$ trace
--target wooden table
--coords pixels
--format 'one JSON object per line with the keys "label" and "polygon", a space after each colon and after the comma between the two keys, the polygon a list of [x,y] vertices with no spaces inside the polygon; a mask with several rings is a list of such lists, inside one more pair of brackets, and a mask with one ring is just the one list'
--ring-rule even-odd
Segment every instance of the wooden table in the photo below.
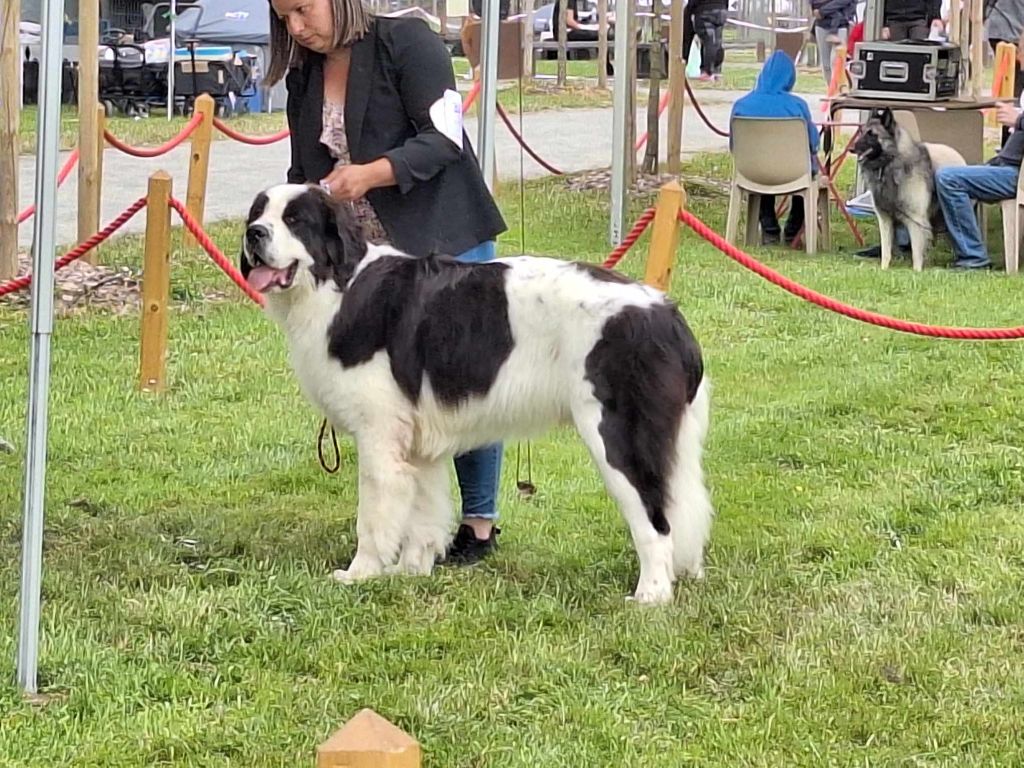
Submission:
{"label": "wooden table", "polygon": [[[829,107],[829,124],[833,121],[834,115],[840,110],[867,110],[887,107],[895,111],[902,110],[913,112],[918,124],[921,141],[946,144],[958,150],[968,164],[980,164],[984,162],[984,117],[982,110],[993,108],[1000,102],[992,98],[976,99],[953,99],[934,101],[870,98],[851,96],[842,96],[831,100]],[[823,131],[823,149],[826,173],[830,171],[833,147],[833,127],[827,124]]]}

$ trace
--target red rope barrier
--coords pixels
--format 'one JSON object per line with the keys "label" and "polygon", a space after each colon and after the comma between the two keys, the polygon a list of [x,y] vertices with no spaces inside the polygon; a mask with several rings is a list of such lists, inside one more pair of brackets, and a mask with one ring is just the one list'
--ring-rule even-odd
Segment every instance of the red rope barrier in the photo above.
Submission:
{"label": "red rope barrier", "polygon": [[695,96],[688,79],[685,82],[686,90],[690,97],[691,101],[699,116],[708,128],[717,135],[728,138],[730,133],[716,127],[705,114]]}
{"label": "red rope barrier", "polygon": [[619,246],[611,252],[605,261],[602,265],[605,268],[610,269],[614,268],[635,243],[653,220],[656,212],[656,208],[652,207],[645,210],[637,220],[635,224]]}
{"label": "red rope barrier", "polygon": [[930,337],[972,340],[1004,340],[1024,338],[1024,327],[990,329],[937,326],[905,321],[851,306],[802,286],[759,262],[731,244],[690,213],[681,209],[678,214],[679,220],[691,228],[699,235],[738,263],[776,285],[800,298],[834,312],[862,322],[897,331]]}
{"label": "red rope barrier", "polygon": [[553,166],[544,160],[530,147],[516,130],[503,108],[498,104],[496,108],[499,115],[513,136],[530,156],[540,165],[554,175],[564,175],[564,172]]}
{"label": "red rope barrier", "polygon": [[192,234],[200,245],[217,265],[226,273],[247,296],[260,306],[264,305],[264,297],[258,292],[251,288],[239,271],[213,242],[210,237],[191,215],[181,201],[175,198],[171,198],[169,204],[179,215],[184,225]]}
{"label": "red rope barrier", "polygon": [[162,145],[154,148],[142,148],[134,147],[123,142],[107,130],[104,130],[104,137],[110,144],[119,150],[134,157],[151,158],[160,156],[172,150],[186,140],[202,122],[202,115],[196,112],[180,133]]}
{"label": "red rope barrier", "polygon": [[464,116],[474,103],[480,92],[482,85],[481,80],[475,80],[462,105],[462,110]]}
{"label": "red rope barrier", "polygon": [[286,138],[290,135],[290,130],[286,128],[276,133],[264,136],[251,136],[236,131],[219,119],[215,117],[213,121],[213,126],[230,138],[242,143],[256,146],[267,145],[275,143]]}
{"label": "red rope barrier", "polygon": [[[58,188],[62,185],[69,175],[79,159],[79,151],[76,147],[71,153],[60,170],[57,177],[57,184]],[[31,204],[18,215],[16,224],[20,225],[33,216],[35,212],[35,205]]]}
{"label": "red rope barrier", "polygon": [[[55,262],[54,270],[58,271],[73,261],[83,256],[106,240],[126,223],[140,210],[146,205],[146,198],[141,198],[136,201],[104,228],[74,248]],[[28,287],[32,280],[32,274],[25,275],[0,284],[0,296],[15,292]]]}

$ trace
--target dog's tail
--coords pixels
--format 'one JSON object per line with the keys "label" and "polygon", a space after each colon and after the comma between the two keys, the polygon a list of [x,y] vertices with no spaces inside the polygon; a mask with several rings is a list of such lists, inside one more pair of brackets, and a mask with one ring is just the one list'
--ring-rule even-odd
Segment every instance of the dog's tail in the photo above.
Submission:
{"label": "dog's tail", "polygon": [[713,512],[710,496],[705,484],[702,463],[702,454],[710,420],[710,382],[705,374],[693,400],[685,410],[677,439],[677,453],[670,486],[670,501],[666,511],[673,541],[674,569],[677,575],[685,574],[695,578],[703,577],[703,561],[705,545],[709,536]]}

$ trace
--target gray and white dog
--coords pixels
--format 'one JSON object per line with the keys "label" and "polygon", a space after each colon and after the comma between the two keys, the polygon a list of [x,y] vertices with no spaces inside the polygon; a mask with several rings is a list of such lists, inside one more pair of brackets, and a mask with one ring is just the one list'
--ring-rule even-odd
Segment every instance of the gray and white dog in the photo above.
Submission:
{"label": "gray and white dog", "polygon": [[898,124],[891,108],[872,109],[851,152],[858,156],[858,162],[872,195],[881,241],[881,265],[884,270],[891,264],[895,225],[902,222],[910,234],[913,267],[916,272],[923,269],[925,251],[930,243],[934,223],[941,221],[941,213],[935,193],[935,171],[941,167],[966,165],[964,158],[948,145],[918,142]]}

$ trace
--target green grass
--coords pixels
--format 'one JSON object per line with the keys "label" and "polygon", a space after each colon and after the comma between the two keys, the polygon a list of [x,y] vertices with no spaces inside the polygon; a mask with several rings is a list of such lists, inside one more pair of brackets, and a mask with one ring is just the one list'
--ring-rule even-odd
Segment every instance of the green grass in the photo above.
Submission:
{"label": "green grass", "polygon": [[[781,292],[684,232],[672,290],[703,346],[715,396],[706,465],[717,513],[704,584],[680,583],[673,606],[645,611],[623,601],[638,572],[627,534],[578,441],[564,429],[533,443],[534,499],[515,495],[516,447],[508,446],[502,490],[503,547],[489,563],[470,570],[441,569],[431,579],[390,579],[349,588],[332,584],[326,574],[349,559],[354,547],[355,455],[345,440],[341,473],[327,477],[314,458],[317,418],[296,390],[279,332],[244,299],[202,305],[189,299],[226,281],[205,259],[174,250],[168,393],[153,397],[137,393],[138,320],[92,313],[58,320],[53,341],[41,677],[48,704],[25,704],[12,685],[28,345],[26,314],[0,304],[0,432],[18,451],[0,455],[0,766],[310,766],[316,745],[361,707],[371,706],[423,742],[426,766],[522,768],[540,766],[1008,766],[1022,764],[1024,609],[1020,383],[1024,365],[1018,344],[939,341],[889,333],[826,313]],[[810,256],[786,250],[756,251],[768,264],[823,292],[875,310],[938,324],[1018,325],[1020,283],[1001,274],[955,274],[937,267],[915,275],[903,259],[887,272],[848,256],[849,237],[840,235],[838,253]],[[559,179],[529,185],[527,250],[594,262],[607,255],[605,194],[567,191]],[[721,231],[726,200],[691,185],[691,209]],[[511,225],[501,250],[518,253],[518,190],[507,188],[501,202]],[[108,262],[139,266],[140,243],[128,238],[103,251]],[[720,175],[729,162],[719,155],[689,165],[685,177]],[[210,228],[227,253],[236,252],[238,225]],[[641,272],[646,236],[622,264],[632,275]],[[630,219],[651,201],[638,196]]]}

